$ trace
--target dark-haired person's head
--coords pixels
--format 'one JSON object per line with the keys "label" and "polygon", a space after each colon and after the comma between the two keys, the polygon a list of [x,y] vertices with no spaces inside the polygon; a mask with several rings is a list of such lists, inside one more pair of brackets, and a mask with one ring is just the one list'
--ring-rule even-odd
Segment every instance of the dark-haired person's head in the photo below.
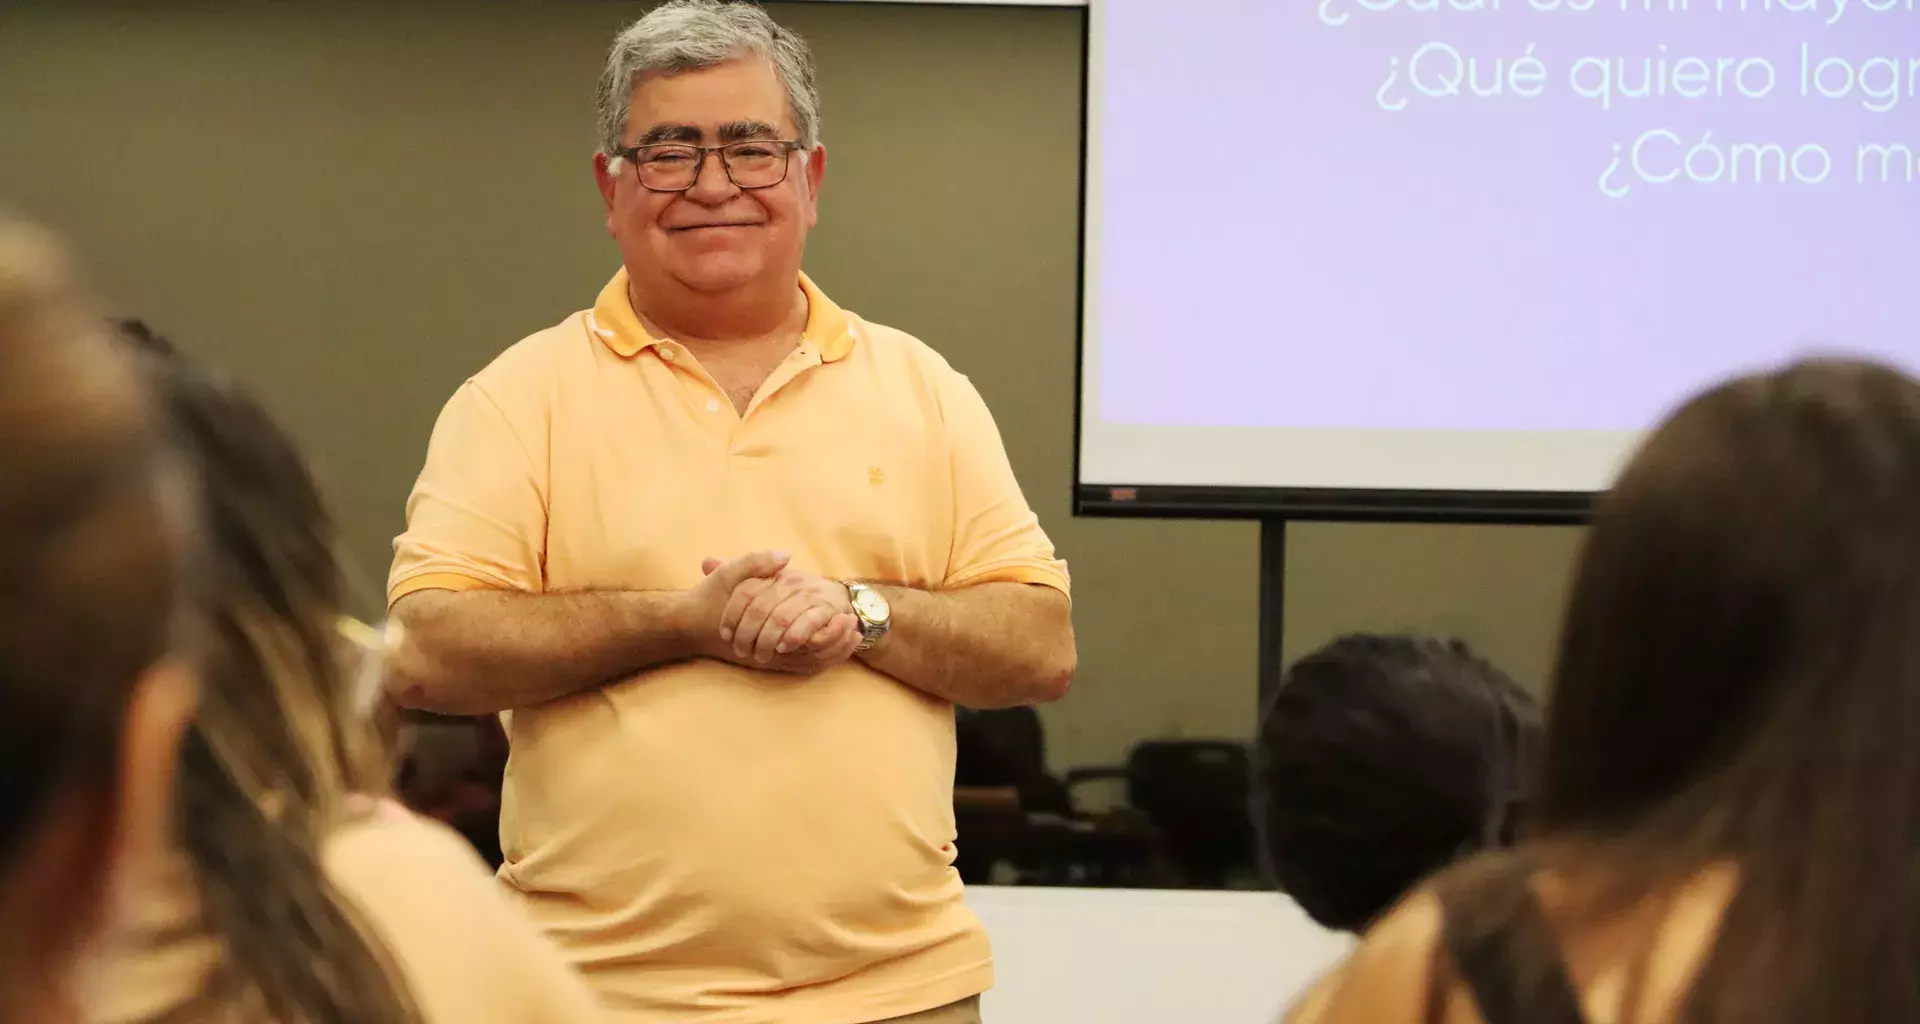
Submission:
{"label": "dark-haired person's head", "polygon": [[1543,838],[1568,841],[1620,897],[1594,909],[1599,916],[1634,898],[1669,891],[1707,865],[1734,864],[1741,882],[1687,1003],[1689,1020],[1823,1021],[1838,1024],[1920,1020],[1920,720],[1920,381],[1887,366],[1851,361],[1813,361],[1732,381],[1691,400],[1653,433],[1600,504],[1574,580],[1557,668],[1537,824]]}
{"label": "dark-haired person's head", "polygon": [[182,482],[142,382],[69,276],[56,245],[38,231],[0,217],[0,562],[8,567],[0,583],[0,1020],[59,1021],[74,1012],[67,983],[77,954],[107,913],[108,894],[125,867],[163,846],[180,733],[192,711],[196,682],[177,654],[188,536]]}
{"label": "dark-haired person's head", "polygon": [[275,1020],[347,1020],[396,1024],[416,1017],[387,953],[326,881],[320,853],[330,835],[367,813],[368,798],[386,793],[391,766],[371,718],[380,691],[356,671],[360,654],[342,630],[346,600],[332,521],[298,445],[240,386],[180,355],[166,339],[134,320],[119,326],[137,351],[183,454],[197,468],[200,527],[206,538],[204,584],[195,600],[208,637],[201,658],[202,701],[183,747],[175,833],[191,869],[203,920],[221,946],[224,962],[190,999],[215,1016],[249,1006],[268,1006]]}
{"label": "dark-haired person's head", "polygon": [[1529,783],[1542,726],[1535,698],[1463,643],[1408,636],[1356,635],[1342,638],[1294,663],[1263,709],[1256,753],[1265,854],[1276,882],[1319,924],[1337,930],[1359,930],[1378,917],[1418,882],[1461,856],[1511,841],[1516,812]]}

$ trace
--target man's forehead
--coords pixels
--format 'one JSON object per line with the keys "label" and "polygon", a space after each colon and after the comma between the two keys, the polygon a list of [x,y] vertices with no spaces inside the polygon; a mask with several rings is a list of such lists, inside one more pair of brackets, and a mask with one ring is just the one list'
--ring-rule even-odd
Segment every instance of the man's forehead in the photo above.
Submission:
{"label": "man's forehead", "polygon": [[785,92],[770,62],[756,58],[742,58],[705,68],[671,72],[647,72],[638,79],[629,101],[629,138],[661,128],[696,129],[703,138],[717,138],[726,127],[753,124],[770,125],[781,132],[792,130]]}

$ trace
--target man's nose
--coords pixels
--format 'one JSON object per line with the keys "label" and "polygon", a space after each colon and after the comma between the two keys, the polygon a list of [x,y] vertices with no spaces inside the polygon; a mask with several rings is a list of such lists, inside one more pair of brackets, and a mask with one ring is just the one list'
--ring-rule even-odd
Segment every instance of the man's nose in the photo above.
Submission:
{"label": "man's nose", "polygon": [[704,204],[713,205],[731,198],[739,190],[731,180],[726,168],[723,155],[718,151],[703,153],[700,165],[696,169],[695,181],[687,193],[689,198]]}

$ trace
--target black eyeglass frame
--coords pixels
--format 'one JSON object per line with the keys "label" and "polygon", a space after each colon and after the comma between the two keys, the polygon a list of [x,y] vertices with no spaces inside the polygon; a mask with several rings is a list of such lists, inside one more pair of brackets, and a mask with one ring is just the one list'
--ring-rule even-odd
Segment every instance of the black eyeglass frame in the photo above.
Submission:
{"label": "black eyeglass frame", "polygon": [[[636,179],[644,189],[661,193],[682,193],[690,190],[696,186],[711,154],[717,154],[726,177],[735,187],[747,191],[776,187],[784,182],[790,174],[792,154],[807,148],[797,141],[780,139],[747,139],[715,146],[701,146],[688,143],[654,143],[632,146],[614,151],[613,155],[634,164]],[[640,152],[660,149],[692,150],[697,154],[692,176],[686,185],[678,188],[660,188],[647,184],[641,172],[642,162],[639,158]],[[783,149],[785,157],[781,164],[781,176],[774,181],[758,185],[744,185],[736,179],[727,150],[746,146],[771,146]]]}

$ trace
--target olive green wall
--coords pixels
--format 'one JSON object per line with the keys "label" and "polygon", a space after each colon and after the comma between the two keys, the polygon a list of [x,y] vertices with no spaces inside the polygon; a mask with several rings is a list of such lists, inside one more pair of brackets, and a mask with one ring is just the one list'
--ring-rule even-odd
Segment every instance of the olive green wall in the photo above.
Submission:
{"label": "olive green wall", "polygon": [[[0,12],[0,200],[66,231],[109,298],[249,381],[314,453],[369,595],[375,595],[434,414],[459,381],[512,341],[587,304],[616,264],[589,175],[592,84],[609,37],[641,4],[481,4],[121,5],[66,2]],[[973,378],[998,415],[1018,476],[1075,572],[1082,671],[1074,696],[1046,712],[1055,763],[1112,760],[1143,735],[1244,735],[1255,702],[1257,529],[1253,524],[1077,520],[1070,517],[1081,11],[797,2],[769,6],[817,48],[830,160],[822,223],[809,251],[809,271],[844,305],[922,336]],[[1429,629],[1464,635],[1530,681],[1544,674],[1575,530],[1308,525],[1293,528],[1285,621],[1289,656],[1347,629]]]}

